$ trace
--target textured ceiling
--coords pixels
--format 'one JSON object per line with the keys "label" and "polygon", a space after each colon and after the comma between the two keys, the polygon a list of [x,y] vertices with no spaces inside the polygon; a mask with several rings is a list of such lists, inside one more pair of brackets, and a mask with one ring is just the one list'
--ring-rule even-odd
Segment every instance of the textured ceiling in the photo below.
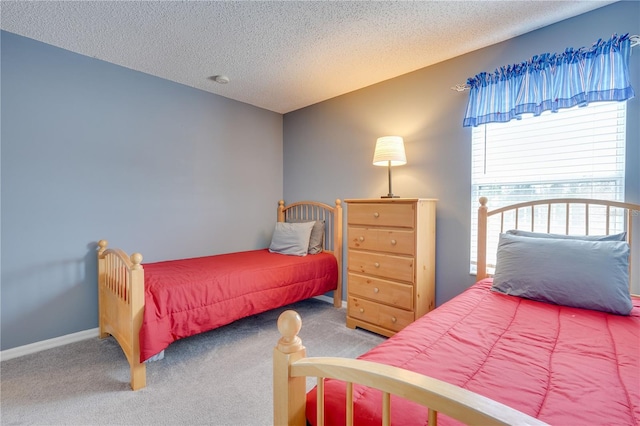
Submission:
{"label": "textured ceiling", "polygon": [[[59,47],[280,113],[285,113],[425,67],[603,6],[613,1],[269,1],[13,1],[1,0],[1,29]],[[227,84],[216,84],[210,77],[225,74],[231,81]]]}

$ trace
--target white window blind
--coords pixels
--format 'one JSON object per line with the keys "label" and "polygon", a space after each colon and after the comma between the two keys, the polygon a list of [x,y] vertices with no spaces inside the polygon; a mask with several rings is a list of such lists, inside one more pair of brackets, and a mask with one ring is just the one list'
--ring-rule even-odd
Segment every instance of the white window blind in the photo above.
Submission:
{"label": "white window blind", "polygon": [[[478,200],[481,195],[487,197],[490,210],[511,204],[544,198],[591,198],[624,201],[626,115],[626,102],[599,102],[587,106],[561,110],[555,113],[547,112],[537,117],[530,116],[504,123],[493,123],[472,128],[471,274],[476,272],[477,242],[477,216]],[[488,264],[494,264],[498,232],[489,225],[489,241],[487,255]],[[571,211],[571,234],[584,234],[582,213]],[[564,233],[564,222],[566,215],[558,214],[558,221],[562,220],[560,233]],[[623,232],[621,221],[613,227],[613,232]],[[553,232],[554,222],[549,225]]]}

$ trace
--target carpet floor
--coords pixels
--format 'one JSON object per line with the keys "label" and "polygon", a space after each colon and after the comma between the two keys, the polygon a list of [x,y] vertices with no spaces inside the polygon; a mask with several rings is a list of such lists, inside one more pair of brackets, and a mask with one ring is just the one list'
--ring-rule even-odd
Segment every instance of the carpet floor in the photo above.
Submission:
{"label": "carpet floor", "polygon": [[[276,324],[279,314],[286,309],[294,309],[301,315],[303,323],[300,336],[309,356],[335,356],[355,358],[386,339],[382,336],[359,329],[348,329],[345,324],[345,311],[318,299],[312,299],[246,318],[215,330],[175,342],[165,350],[165,359],[147,364],[147,387],[135,392],[130,390],[128,363],[114,338],[101,339],[95,338],[0,362],[0,424],[5,425],[223,425],[245,426],[272,424],[272,350],[280,336]],[[308,389],[315,383],[308,381]]]}

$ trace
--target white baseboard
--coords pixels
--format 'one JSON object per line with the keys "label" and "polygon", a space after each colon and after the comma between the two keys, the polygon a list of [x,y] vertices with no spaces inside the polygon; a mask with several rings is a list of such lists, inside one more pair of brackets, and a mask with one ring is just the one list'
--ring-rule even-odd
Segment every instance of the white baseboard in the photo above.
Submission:
{"label": "white baseboard", "polygon": [[99,333],[99,329],[97,328],[87,330],[66,335],[14,348],[6,350],[0,352],[0,360],[3,361],[34,353],[75,342],[91,338],[98,337]]}
{"label": "white baseboard", "polygon": [[[0,352],[0,361],[7,360],[53,348],[91,338],[98,337],[99,333],[99,329],[97,328],[87,330],[58,337],[6,350]],[[333,298],[323,295],[317,296],[315,298],[327,303],[333,304]],[[342,308],[346,308],[346,301],[342,301]]]}

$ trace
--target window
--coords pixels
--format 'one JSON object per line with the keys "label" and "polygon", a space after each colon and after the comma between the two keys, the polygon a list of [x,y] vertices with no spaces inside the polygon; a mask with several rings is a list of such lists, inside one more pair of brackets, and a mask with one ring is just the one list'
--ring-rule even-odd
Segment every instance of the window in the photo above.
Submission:
{"label": "window", "polygon": [[[479,196],[487,196],[489,210],[516,203],[545,198],[593,198],[624,201],[626,117],[626,102],[599,102],[583,107],[564,109],[554,113],[546,112],[537,117],[530,116],[504,123],[492,123],[472,128],[471,274],[476,272],[477,240],[477,212]],[[579,234],[584,220],[579,212],[571,212],[571,233]],[[488,263],[494,264],[498,233],[489,227],[489,236],[496,235],[495,240],[489,240]],[[614,232],[622,232],[621,224],[614,224]],[[561,232],[564,232],[564,216]],[[550,225],[553,233],[554,226],[553,221]]]}

